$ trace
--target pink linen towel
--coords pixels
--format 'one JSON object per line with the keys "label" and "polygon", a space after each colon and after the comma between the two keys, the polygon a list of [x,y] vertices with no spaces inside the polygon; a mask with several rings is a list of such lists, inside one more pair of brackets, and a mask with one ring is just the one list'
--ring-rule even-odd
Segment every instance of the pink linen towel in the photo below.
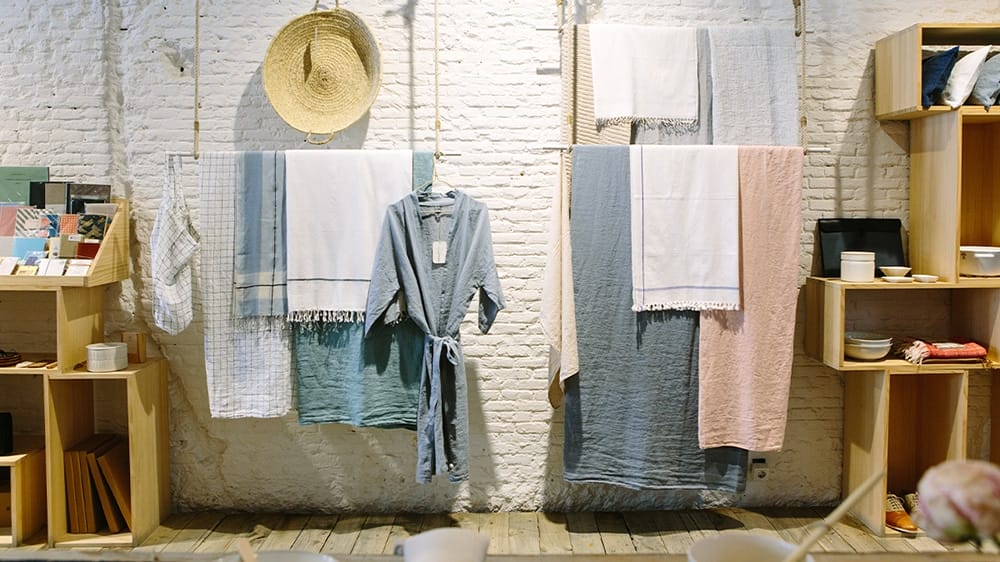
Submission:
{"label": "pink linen towel", "polygon": [[739,150],[739,182],[740,186],[742,309],[737,311],[701,311],[699,351],[699,443],[702,448],[733,446],[755,451],[775,451],[781,449],[785,433],[792,364],[800,249],[803,154],[801,147],[741,146]]}

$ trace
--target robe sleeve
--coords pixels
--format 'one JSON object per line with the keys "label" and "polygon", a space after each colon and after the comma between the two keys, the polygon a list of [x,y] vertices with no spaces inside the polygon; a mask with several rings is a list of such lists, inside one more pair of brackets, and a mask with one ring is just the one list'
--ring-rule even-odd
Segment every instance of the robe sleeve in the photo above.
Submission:
{"label": "robe sleeve", "polygon": [[365,337],[370,336],[374,325],[381,317],[386,324],[396,323],[404,316],[397,297],[401,288],[397,267],[397,252],[405,252],[405,238],[401,224],[390,206],[385,216],[377,245],[367,297],[365,320]]}
{"label": "robe sleeve", "polygon": [[498,275],[493,252],[493,246],[488,211],[484,208],[480,216],[477,226],[478,233],[475,237],[478,247],[475,254],[479,256],[480,263],[478,268],[479,278],[478,286],[479,290],[479,328],[482,333],[487,333],[492,325],[499,311],[506,307]]}

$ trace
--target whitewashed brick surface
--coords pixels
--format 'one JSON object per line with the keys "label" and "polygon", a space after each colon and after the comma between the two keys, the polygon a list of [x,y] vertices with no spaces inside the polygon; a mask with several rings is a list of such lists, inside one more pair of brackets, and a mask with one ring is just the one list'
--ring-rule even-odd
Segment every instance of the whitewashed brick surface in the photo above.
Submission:
{"label": "whitewashed brick surface", "polygon": [[[562,411],[549,408],[546,399],[546,351],[537,321],[550,199],[558,179],[558,144],[561,137],[559,76],[540,69],[559,66],[558,34],[538,29],[558,25],[557,1],[447,0],[440,7],[440,85],[441,151],[455,154],[439,164],[440,178],[490,205],[497,261],[508,304],[489,336],[477,334],[471,316],[462,328],[470,384],[471,479],[462,485],[414,483],[414,433],[400,430],[356,429],[341,425],[299,426],[294,415],[272,420],[212,420],[208,413],[199,301],[192,327],[173,338],[152,327],[149,235],[161,197],[163,151],[191,152],[194,93],[194,1],[8,0],[0,4],[0,165],[49,165],[53,178],[113,183],[115,194],[132,200],[132,278],[108,290],[106,331],[145,330],[153,335],[154,351],[169,358],[171,471],[173,508],[305,511],[576,510],[658,508],[709,505],[835,504],[841,492],[842,376],[801,354],[803,298],[798,310],[797,350],[784,451],[766,454],[772,473],[740,495],[632,491],[609,486],[569,485],[562,480]],[[804,143],[832,150],[807,156],[800,275],[803,282],[814,262],[815,219],[834,216],[907,217],[908,124],[873,121],[873,49],[875,40],[920,21],[992,21],[1000,11],[999,1],[849,0],[807,3],[803,85]],[[304,149],[303,135],[285,125],[268,104],[261,83],[261,62],[272,37],[289,20],[312,9],[312,0],[202,0],[200,102],[203,150]],[[330,147],[434,149],[433,2],[410,0],[344,1],[342,5],[364,17],[380,41],[384,63],[382,91],[368,115],[335,139]],[[592,21],[695,26],[748,24],[793,25],[792,2],[773,0],[570,0]],[[0,407],[14,411],[18,427],[41,431],[41,384],[35,376],[16,381],[0,380]],[[988,456],[991,377],[977,373],[970,381],[969,455]],[[99,425],[123,428],[120,388],[98,388]],[[181,179],[194,219],[198,219],[197,161],[187,159]],[[2,301],[21,318],[34,309]],[[934,322],[934,317],[905,318],[901,321]]]}

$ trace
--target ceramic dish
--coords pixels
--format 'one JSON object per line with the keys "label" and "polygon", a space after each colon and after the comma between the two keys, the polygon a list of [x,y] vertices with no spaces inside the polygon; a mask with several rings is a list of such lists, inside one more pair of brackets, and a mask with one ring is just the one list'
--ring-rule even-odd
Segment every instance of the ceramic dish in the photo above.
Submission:
{"label": "ceramic dish", "polygon": [[878,360],[884,358],[889,352],[891,348],[891,343],[861,343],[845,342],[844,347],[845,355],[853,359],[866,360]]}
{"label": "ceramic dish", "polygon": [[937,275],[923,274],[915,274],[911,276],[915,282],[922,283],[933,283],[937,281],[938,277]]}
{"label": "ceramic dish", "polygon": [[884,276],[904,276],[910,272],[911,268],[904,266],[883,266],[879,267]]}
{"label": "ceramic dish", "polygon": [[893,283],[907,283],[913,281],[913,277],[899,276],[885,276],[881,278],[886,282]]}
{"label": "ceramic dish", "polygon": [[990,246],[960,246],[960,251],[959,272],[962,275],[977,276],[1000,276],[1000,247]]}
{"label": "ceramic dish", "polygon": [[854,343],[870,345],[887,345],[891,343],[892,338],[886,335],[872,332],[852,332],[845,332],[845,342],[850,343]]}

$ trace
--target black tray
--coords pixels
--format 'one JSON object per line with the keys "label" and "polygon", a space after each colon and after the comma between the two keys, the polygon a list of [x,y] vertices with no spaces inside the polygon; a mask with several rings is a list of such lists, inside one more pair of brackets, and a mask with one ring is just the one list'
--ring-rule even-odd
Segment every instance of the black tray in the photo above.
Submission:
{"label": "black tray", "polygon": [[876,276],[882,277],[882,273],[878,268],[882,266],[908,266],[903,249],[902,236],[902,224],[900,219],[882,218],[831,218],[833,219],[818,219],[817,226],[822,273],[822,277],[840,277],[840,252],[845,251],[875,251]]}

